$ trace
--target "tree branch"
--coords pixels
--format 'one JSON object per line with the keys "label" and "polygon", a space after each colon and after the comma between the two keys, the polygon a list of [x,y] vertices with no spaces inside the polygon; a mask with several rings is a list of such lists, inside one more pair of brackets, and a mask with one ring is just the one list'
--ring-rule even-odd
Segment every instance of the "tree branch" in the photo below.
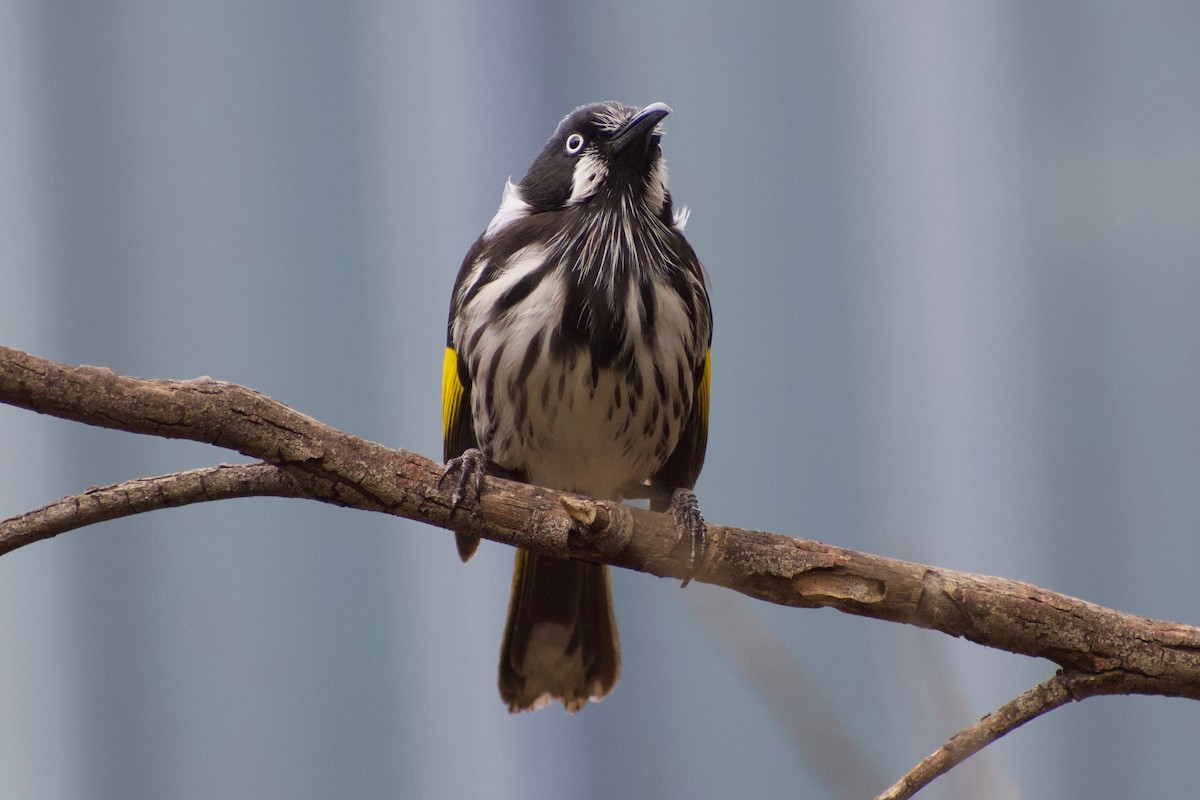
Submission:
{"label": "tree branch", "polygon": [[1107,694],[1103,680],[1090,676],[1060,672],[1038,684],[984,717],[977,723],[958,732],[945,744],[924,759],[885,792],[877,796],[876,800],[907,800],[932,781],[983,748],[1025,723],[1068,702],[1096,694]]}
{"label": "tree branch", "polygon": [[[439,485],[443,466],[410,452],[391,449],[335,430],[245,387],[201,377],[187,382],[123,377],[100,367],[70,367],[0,346],[0,401],[54,416],[125,431],[206,442],[242,453],[279,468],[278,491],[339,505],[389,513],[551,555],[606,563],[664,577],[683,578],[690,568],[675,550],[676,532],[666,515],[490,477],[481,498],[452,514],[449,487]],[[813,541],[709,523],[709,547],[696,580],[727,587],[757,599],[797,607],[831,607],[847,613],[929,628],[1009,652],[1050,659],[1064,669],[1073,686],[1086,686],[1086,694],[1152,694],[1200,699],[1200,628],[1127,614],[1020,582],[944,569],[847,550]],[[48,510],[32,523],[26,514],[0,524],[0,554],[61,531]],[[997,722],[998,735],[1020,723],[1022,711],[1011,703],[993,714],[1018,721],[1010,726]],[[256,478],[259,490],[276,479],[261,464]]]}
{"label": "tree branch", "polygon": [[[440,487],[441,465],[405,450],[395,450],[340,432],[252,390],[207,378],[172,382],[123,377],[103,368],[65,366],[0,346],[0,401],[60,417],[126,431],[207,442],[280,466],[311,499],[398,515],[548,554],[603,562],[664,577],[683,578],[688,566],[673,549],[676,534],[667,516],[615,503],[578,500],[569,516],[561,502],[568,494],[491,477],[479,502],[451,517],[450,486]],[[698,580],[723,586],[762,600],[798,607],[831,607],[848,613],[929,628],[1015,653],[1046,658],[1081,674],[1110,675],[1122,691],[1200,698],[1200,628],[1126,614],[1020,582],[938,568],[834,547],[815,541],[709,523],[710,544]],[[580,523],[582,509],[597,512],[590,526]]]}
{"label": "tree branch", "polygon": [[68,496],[5,521],[0,526],[0,554],[72,530],[96,523],[162,508],[177,507],[199,502],[254,496],[300,497],[307,495],[294,479],[274,466],[260,463],[238,465],[223,465],[160,476],[137,479],[105,487],[94,487],[80,494]]}

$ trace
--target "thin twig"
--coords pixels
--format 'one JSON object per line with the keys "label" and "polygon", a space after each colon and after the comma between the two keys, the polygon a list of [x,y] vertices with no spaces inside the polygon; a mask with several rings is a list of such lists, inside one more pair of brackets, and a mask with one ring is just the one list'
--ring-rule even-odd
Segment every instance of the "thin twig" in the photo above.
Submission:
{"label": "thin twig", "polygon": [[92,524],[153,510],[222,499],[257,496],[300,497],[306,494],[296,480],[277,467],[259,462],[251,464],[225,465],[138,479],[104,487],[95,487],[79,494],[67,496],[40,507],[0,522],[0,553]]}
{"label": "thin twig", "polygon": [[986,746],[1027,722],[1066,703],[1093,694],[1089,690],[1093,682],[1087,677],[1060,672],[1031,688],[983,718],[978,722],[958,732],[944,744],[916,765],[899,780],[876,798],[876,800],[907,800],[932,781]]}

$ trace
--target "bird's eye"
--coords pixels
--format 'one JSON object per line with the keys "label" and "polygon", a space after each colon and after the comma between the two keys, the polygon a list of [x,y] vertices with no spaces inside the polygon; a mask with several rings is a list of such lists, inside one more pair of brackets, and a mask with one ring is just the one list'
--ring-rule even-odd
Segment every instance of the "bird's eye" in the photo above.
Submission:
{"label": "bird's eye", "polygon": [[568,155],[574,155],[579,153],[582,149],[584,145],[584,139],[582,135],[578,133],[572,133],[567,138],[565,145],[565,150]]}

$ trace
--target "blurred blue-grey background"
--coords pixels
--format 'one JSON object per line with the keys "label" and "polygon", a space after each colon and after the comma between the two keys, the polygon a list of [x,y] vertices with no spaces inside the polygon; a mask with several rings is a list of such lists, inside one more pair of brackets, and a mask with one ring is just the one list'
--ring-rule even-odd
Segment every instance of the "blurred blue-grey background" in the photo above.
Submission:
{"label": "blurred blue-grey background", "polygon": [[[1139,614],[1200,624],[1200,3],[767,2],[211,2],[0,0],[0,342],[52,359],[149,377],[212,376],[249,385],[341,429],[431,456],[440,455],[439,382],[448,291],[463,254],[494,212],[506,176],[519,177],[562,115],[585,101],[670,102],[665,145],[676,200],[693,209],[688,235],[711,273],[717,325],[709,459],[697,490],[708,518],[925,562],[1020,579]],[[572,718],[557,708],[510,718],[493,686],[512,552],[492,544],[463,567],[446,532],[382,516],[284,500],[235,500],[102,524],[0,558],[0,798],[587,798],[860,797],[881,789],[954,732],[1052,672],[1052,666],[926,632],[827,612],[770,608],[725,592],[623,572],[614,576],[626,671],[613,696]],[[1199,781],[1200,705],[1179,699],[1091,699],[1032,722],[923,794],[931,798],[1191,797]],[[0,406],[0,518],[94,485],[238,459],[206,446],[116,434]]]}

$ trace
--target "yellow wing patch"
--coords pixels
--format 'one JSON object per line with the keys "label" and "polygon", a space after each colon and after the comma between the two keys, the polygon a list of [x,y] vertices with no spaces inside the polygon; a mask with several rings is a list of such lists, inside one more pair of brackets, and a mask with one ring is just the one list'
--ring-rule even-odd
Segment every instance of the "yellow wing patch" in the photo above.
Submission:
{"label": "yellow wing patch", "polygon": [[444,440],[449,438],[458,420],[461,409],[464,387],[459,377],[457,353],[451,346],[445,349],[442,390],[443,412],[443,432]]}
{"label": "yellow wing patch", "polygon": [[709,349],[706,354],[702,377],[699,385],[696,391],[696,401],[700,416],[700,422],[703,429],[707,431],[711,375],[711,349]]}

